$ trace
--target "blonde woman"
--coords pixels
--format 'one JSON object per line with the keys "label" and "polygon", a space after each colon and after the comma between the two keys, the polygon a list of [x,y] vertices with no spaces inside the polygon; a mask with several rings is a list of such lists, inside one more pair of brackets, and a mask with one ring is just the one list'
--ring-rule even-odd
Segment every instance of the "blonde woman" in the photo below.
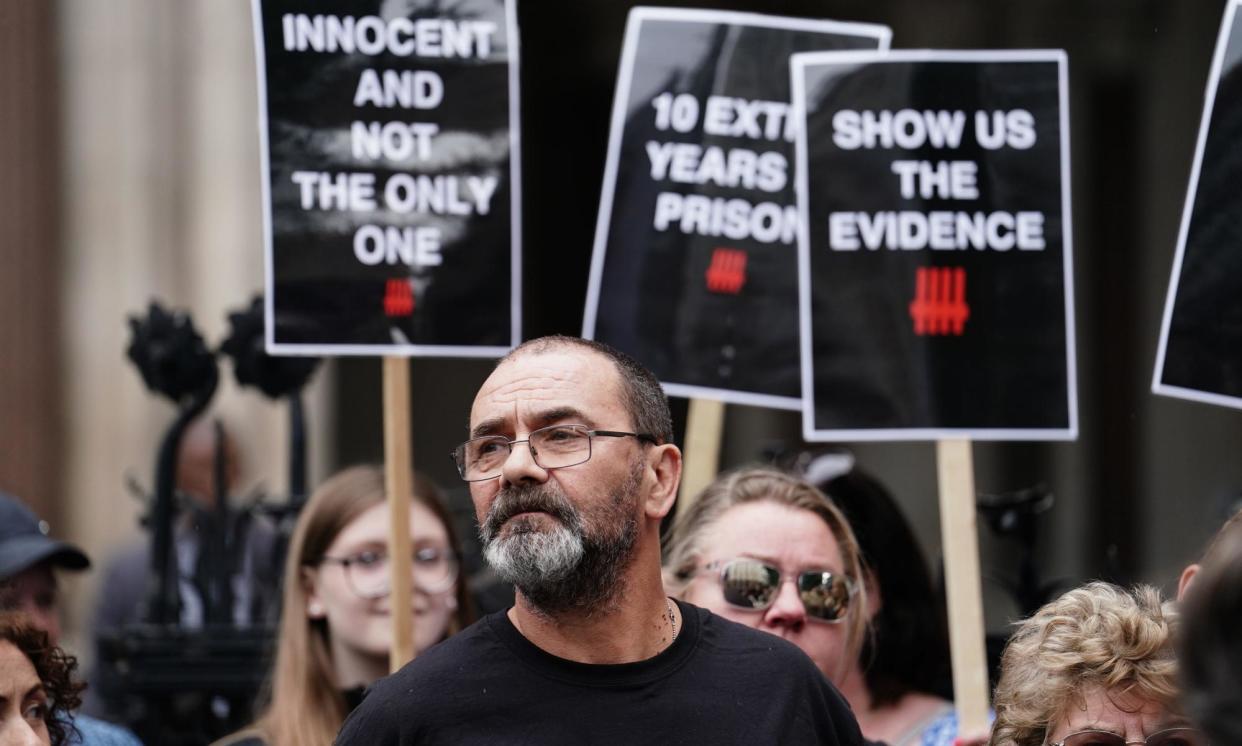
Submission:
{"label": "blonde woman", "polygon": [[[289,547],[286,563],[282,612],[275,664],[269,686],[269,705],[252,727],[220,742],[232,746],[313,746],[330,744],[367,685],[387,674],[392,611],[389,605],[387,539],[389,525],[383,472],[378,466],[354,466],[323,482],[302,510]],[[410,517],[414,570],[413,606],[416,655],[474,620],[467,590],[457,571],[460,547],[437,490],[427,480],[415,475]]]}
{"label": "blonde woman", "polygon": [[857,541],[841,513],[821,492],[802,480],[772,469],[752,468],[724,474],[703,491],[686,515],[680,517],[665,542],[664,571],[668,593],[734,621],[780,636],[799,646],[826,676],[842,691],[848,677],[856,674],[857,662],[866,627],[867,598]]}
{"label": "blonde woman", "polygon": [[1066,593],[1020,623],[1003,654],[1000,680],[995,695],[996,718],[989,742],[993,746],[1125,746],[1130,743],[1151,746],[1204,746],[1206,742],[1198,731],[1190,727],[1179,710],[1174,636],[1178,617],[1170,604],[1163,603],[1156,589],[1141,586],[1129,591],[1104,582],[1094,582]]}

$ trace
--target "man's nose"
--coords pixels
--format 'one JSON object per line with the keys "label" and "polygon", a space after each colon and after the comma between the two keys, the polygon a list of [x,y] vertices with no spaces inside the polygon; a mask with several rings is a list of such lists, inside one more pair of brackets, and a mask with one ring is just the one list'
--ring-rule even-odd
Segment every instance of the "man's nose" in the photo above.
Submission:
{"label": "man's nose", "polygon": [[783,578],[774,601],[770,607],[765,610],[763,620],[765,624],[772,627],[787,628],[799,631],[806,622],[806,610],[797,591],[795,580]]}
{"label": "man's nose", "polygon": [[522,440],[511,443],[510,451],[503,465],[501,476],[501,486],[528,483],[540,483],[547,480],[548,473],[536,463],[533,450],[528,440]]}

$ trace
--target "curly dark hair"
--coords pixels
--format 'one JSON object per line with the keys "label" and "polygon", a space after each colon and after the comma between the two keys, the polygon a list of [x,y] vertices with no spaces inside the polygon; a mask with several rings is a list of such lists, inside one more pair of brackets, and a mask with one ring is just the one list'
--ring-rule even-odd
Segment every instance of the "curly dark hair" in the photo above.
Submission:
{"label": "curly dark hair", "polygon": [[53,746],[60,746],[67,743],[70,735],[76,733],[70,713],[81,704],[81,693],[86,686],[74,680],[72,675],[77,666],[76,658],[67,654],[60,648],[50,644],[47,634],[33,625],[25,615],[12,612],[0,612],[0,641],[9,641],[30,660],[49,700],[49,713],[46,723]]}

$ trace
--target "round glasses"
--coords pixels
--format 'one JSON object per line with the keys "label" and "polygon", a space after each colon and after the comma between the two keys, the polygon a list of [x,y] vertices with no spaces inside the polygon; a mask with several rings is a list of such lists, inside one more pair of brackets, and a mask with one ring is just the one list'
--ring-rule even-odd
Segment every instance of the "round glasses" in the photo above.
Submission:
{"label": "round glasses", "polygon": [[[724,562],[712,562],[704,569],[711,570],[719,569],[719,580],[724,600],[732,606],[755,611],[767,609],[775,602],[783,582],[781,570],[771,565],[751,558],[738,558]],[[836,623],[844,618],[855,590],[853,582],[846,576],[823,570],[802,571],[793,579],[800,599],[809,617],[823,622]]]}
{"label": "round glasses", "polygon": [[[341,565],[344,569],[348,585],[357,596],[366,599],[375,599],[387,596],[390,592],[389,556],[386,552],[367,550],[345,557],[324,557],[322,561]],[[415,587],[427,593],[439,593],[449,590],[457,579],[458,562],[451,552],[433,547],[425,547],[415,550],[412,560],[412,577]]]}
{"label": "round glasses", "polygon": [[1110,731],[1092,730],[1084,730],[1070,734],[1060,741],[1048,746],[1127,746],[1127,744],[1146,744],[1146,746],[1206,746],[1207,742],[1201,732],[1191,727],[1177,727],[1167,729],[1154,733],[1141,741],[1128,741],[1121,735]]}
{"label": "round glasses", "polygon": [[471,439],[458,446],[451,454],[462,479],[469,482],[486,480],[499,477],[514,445],[525,442],[528,446],[533,460],[542,470],[573,466],[586,462],[591,458],[593,437],[634,437],[646,442],[657,443],[656,438],[647,434],[606,430],[593,430],[581,425],[555,425],[531,431],[526,439],[512,440],[503,436],[491,435]]}

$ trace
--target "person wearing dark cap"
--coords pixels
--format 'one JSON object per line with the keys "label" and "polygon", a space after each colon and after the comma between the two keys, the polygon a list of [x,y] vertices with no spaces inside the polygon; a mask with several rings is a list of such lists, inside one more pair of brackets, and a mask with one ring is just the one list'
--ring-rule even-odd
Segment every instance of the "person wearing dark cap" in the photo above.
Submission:
{"label": "person wearing dark cap", "polygon": [[[19,612],[34,627],[42,631],[52,646],[59,645],[60,627],[56,569],[83,571],[91,566],[87,555],[74,545],[51,538],[49,526],[15,497],[0,490],[0,612]],[[139,741],[127,730],[111,724],[77,714],[72,723],[76,732],[67,743],[83,746],[141,746]]]}
{"label": "person wearing dark cap", "polygon": [[53,645],[58,644],[60,635],[57,599],[57,586],[54,569],[60,568],[76,571],[87,569],[91,562],[78,547],[50,538],[48,524],[41,520],[16,498],[0,491],[0,607],[25,613],[50,639]]}

